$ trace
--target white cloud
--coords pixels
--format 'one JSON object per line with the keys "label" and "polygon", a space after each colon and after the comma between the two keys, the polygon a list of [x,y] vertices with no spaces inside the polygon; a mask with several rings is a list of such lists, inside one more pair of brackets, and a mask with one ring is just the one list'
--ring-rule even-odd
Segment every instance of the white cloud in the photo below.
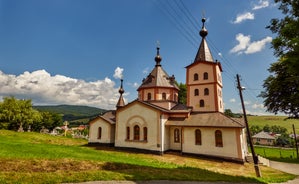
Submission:
{"label": "white cloud", "polygon": [[123,77],[123,70],[125,69],[118,67],[117,67],[114,72],[113,78],[114,77],[116,79],[122,79]]}
{"label": "white cloud", "polygon": [[272,41],[272,37],[269,37],[269,36],[261,40],[253,42],[249,45],[245,51],[245,54],[250,54],[258,52],[265,48],[265,46],[266,44],[271,42]]}
{"label": "white cloud", "polygon": [[233,98],[229,100],[230,102],[235,103],[237,101],[235,100],[237,99]]}
{"label": "white cloud", "polygon": [[149,67],[145,68],[142,72],[142,73],[147,75],[149,72]]}
{"label": "white cloud", "polygon": [[269,37],[269,36],[261,40],[256,41],[252,42],[251,43],[251,39],[250,35],[246,36],[245,37],[242,33],[238,33],[235,38],[239,43],[234,47],[230,50],[230,53],[234,53],[241,54],[243,53],[248,54],[252,54],[258,52],[259,52],[264,49],[266,44],[271,42],[272,41],[272,37]]}
{"label": "white cloud", "polygon": [[265,105],[256,103],[251,106],[253,109],[264,109],[264,106]]}
{"label": "white cloud", "polygon": [[129,83],[126,84],[132,87],[135,88],[139,87],[139,84],[136,82],[132,83],[129,82]]}
{"label": "white cloud", "polygon": [[245,36],[241,33],[240,33],[238,34],[237,34],[235,38],[236,38],[236,39],[239,43],[239,44],[235,46],[235,47],[230,50],[231,53],[235,53],[243,50],[246,49],[246,46],[247,48],[250,42],[250,36]]}
{"label": "white cloud", "polygon": [[251,102],[249,101],[244,101],[244,104],[247,105],[251,104]]}
{"label": "white cloud", "polygon": [[253,8],[252,9],[252,10],[256,10],[268,7],[269,5],[269,1],[267,0],[259,0],[258,4],[254,4]]}
{"label": "white cloud", "polygon": [[237,24],[242,22],[246,20],[254,20],[254,14],[249,12],[246,12],[242,14],[238,14],[235,20],[231,23],[236,24]]}
{"label": "white cloud", "polygon": [[115,87],[115,83],[110,79],[106,77],[104,80],[100,80],[88,82],[84,81],[85,80],[76,79],[60,75],[51,76],[47,71],[43,70],[38,70],[31,72],[25,72],[17,76],[15,75],[6,74],[0,71],[0,96],[14,96],[17,98],[32,99],[32,102],[36,105],[49,105],[62,104],[85,105],[99,107],[106,109],[114,109],[118,99],[119,98],[118,87]]}

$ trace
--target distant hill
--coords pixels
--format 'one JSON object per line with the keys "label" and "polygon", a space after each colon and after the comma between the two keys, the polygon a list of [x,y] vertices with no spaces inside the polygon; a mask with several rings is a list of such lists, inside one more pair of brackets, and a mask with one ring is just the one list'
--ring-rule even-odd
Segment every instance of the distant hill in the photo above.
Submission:
{"label": "distant hill", "polygon": [[53,106],[33,106],[33,108],[39,111],[45,111],[54,113],[61,114],[63,118],[63,121],[75,122],[86,123],[88,120],[93,118],[105,112],[107,110],[94,107],[85,106],[73,105],[57,105]]}

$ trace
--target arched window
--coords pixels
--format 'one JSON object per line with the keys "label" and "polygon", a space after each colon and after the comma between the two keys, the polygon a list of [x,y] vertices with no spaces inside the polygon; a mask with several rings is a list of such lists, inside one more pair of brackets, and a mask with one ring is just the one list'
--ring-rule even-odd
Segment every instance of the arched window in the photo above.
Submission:
{"label": "arched window", "polygon": [[166,100],[166,93],[162,93],[162,100]]}
{"label": "arched window", "polygon": [[195,144],[197,145],[201,145],[202,144],[201,135],[201,131],[198,129],[196,129],[195,132]]}
{"label": "arched window", "polygon": [[101,139],[102,133],[102,128],[100,127],[98,127],[98,139]]}
{"label": "arched window", "polygon": [[129,140],[130,138],[130,127],[126,127],[126,139]]}
{"label": "arched window", "polygon": [[194,75],[194,81],[197,81],[198,79],[198,74],[196,72]]}
{"label": "arched window", "polygon": [[143,133],[144,141],[147,141],[147,127],[144,127],[143,129]]}
{"label": "arched window", "polygon": [[174,142],[179,143],[180,141],[180,132],[178,128],[177,127],[174,131]]}
{"label": "arched window", "polygon": [[200,100],[200,105],[199,103],[200,107],[204,107],[205,105],[204,100]]}
{"label": "arched window", "polygon": [[148,93],[147,96],[147,100],[151,100],[151,93]]}
{"label": "arched window", "polygon": [[134,140],[139,140],[140,138],[140,129],[138,125],[135,125],[134,128]]}
{"label": "arched window", "polygon": [[210,89],[206,88],[204,90],[204,95],[209,95],[209,90]]}
{"label": "arched window", "polygon": [[220,130],[216,130],[215,133],[215,139],[216,147],[223,147],[223,145],[222,132]]}
{"label": "arched window", "polygon": [[207,80],[208,78],[208,73],[206,72],[204,72],[203,77],[204,80]]}
{"label": "arched window", "polygon": [[194,91],[194,96],[198,96],[199,95],[199,91],[200,90],[196,89]]}

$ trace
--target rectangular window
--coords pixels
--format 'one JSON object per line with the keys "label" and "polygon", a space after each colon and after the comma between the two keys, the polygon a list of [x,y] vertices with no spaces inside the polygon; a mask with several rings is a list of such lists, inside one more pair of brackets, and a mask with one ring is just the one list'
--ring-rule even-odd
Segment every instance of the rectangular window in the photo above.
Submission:
{"label": "rectangular window", "polygon": [[98,129],[98,139],[101,139],[102,129],[100,126]]}
{"label": "rectangular window", "polygon": [[177,127],[174,131],[174,141],[175,143],[179,143],[180,141],[180,133],[178,128]]}
{"label": "rectangular window", "polygon": [[143,129],[144,141],[147,141],[147,127],[144,127]]}
{"label": "rectangular window", "polygon": [[195,132],[195,144],[197,145],[201,145],[202,144],[201,137],[201,131],[198,129],[196,129]]}

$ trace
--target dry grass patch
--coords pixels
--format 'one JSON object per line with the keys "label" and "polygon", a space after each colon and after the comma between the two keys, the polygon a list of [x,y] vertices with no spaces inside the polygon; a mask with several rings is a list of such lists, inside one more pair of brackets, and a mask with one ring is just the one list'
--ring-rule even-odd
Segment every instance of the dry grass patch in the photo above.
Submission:
{"label": "dry grass patch", "polygon": [[87,161],[78,161],[71,159],[48,160],[44,160],[34,159],[30,160],[18,159],[0,159],[0,172],[54,172],[65,171],[63,172],[72,171],[78,171],[97,170],[101,170],[104,164],[103,162]]}

